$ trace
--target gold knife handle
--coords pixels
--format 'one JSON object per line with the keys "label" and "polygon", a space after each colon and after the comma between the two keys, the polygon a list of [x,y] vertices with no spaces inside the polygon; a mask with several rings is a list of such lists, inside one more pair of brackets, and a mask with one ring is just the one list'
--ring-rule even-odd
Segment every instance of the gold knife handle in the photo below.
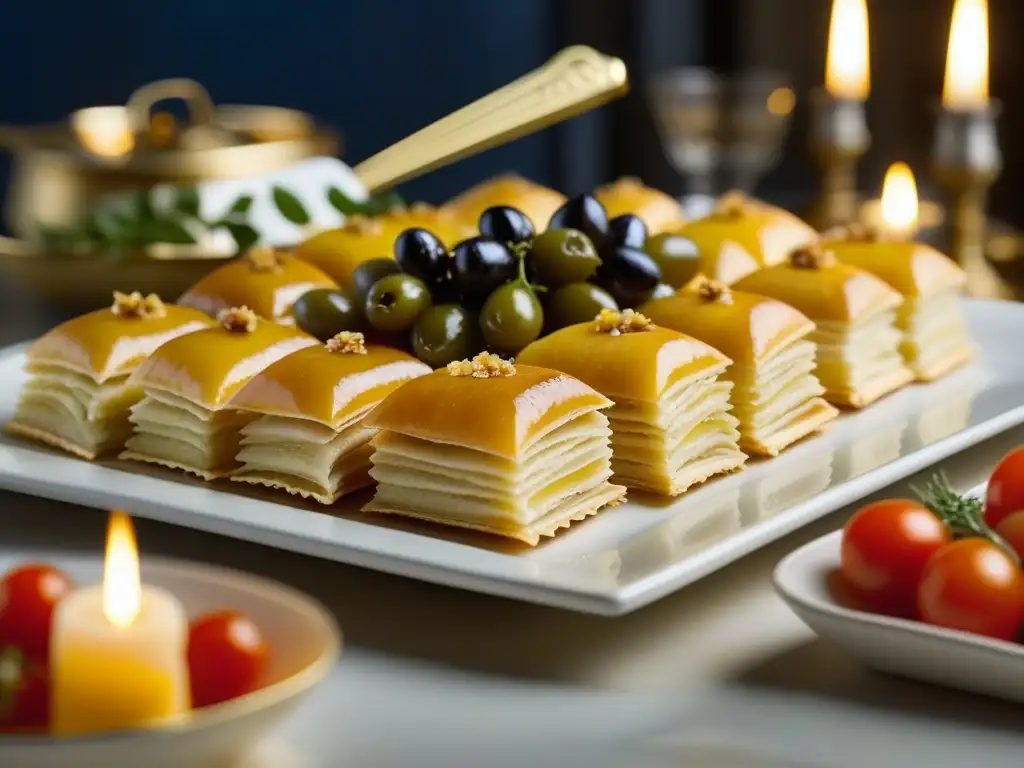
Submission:
{"label": "gold knife handle", "polygon": [[573,46],[563,50],[541,67],[417,132],[359,164],[354,171],[371,192],[379,191],[478,152],[521,137],[606,103],[626,93],[629,87],[626,67],[620,59],[606,56],[587,46]]}

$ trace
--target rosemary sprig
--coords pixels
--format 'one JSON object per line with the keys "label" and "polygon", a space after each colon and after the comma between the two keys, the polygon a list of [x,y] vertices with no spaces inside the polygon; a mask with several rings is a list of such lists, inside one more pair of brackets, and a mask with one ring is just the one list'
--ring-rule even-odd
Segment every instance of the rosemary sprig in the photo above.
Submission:
{"label": "rosemary sprig", "polygon": [[1014,549],[984,521],[984,502],[978,498],[962,496],[955,491],[944,472],[939,471],[921,489],[912,485],[911,488],[925,506],[936,515],[946,524],[953,536],[958,538],[979,537],[987,539],[1003,549],[1019,565],[1021,560]]}

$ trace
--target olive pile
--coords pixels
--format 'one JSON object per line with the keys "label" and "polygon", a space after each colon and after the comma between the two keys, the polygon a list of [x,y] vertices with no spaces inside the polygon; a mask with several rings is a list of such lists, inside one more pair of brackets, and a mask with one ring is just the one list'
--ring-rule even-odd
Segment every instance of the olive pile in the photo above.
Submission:
{"label": "olive pile", "polygon": [[437,368],[485,349],[511,357],[545,332],[592,319],[604,308],[615,309],[638,306],[651,298],[672,292],[692,274],[698,249],[688,240],[675,234],[648,238],[643,220],[628,214],[609,220],[605,209],[593,196],[585,195],[568,200],[553,216],[546,231],[537,234],[529,217],[513,207],[499,206],[484,211],[479,221],[479,235],[458,244],[449,252],[435,235],[421,228],[406,229],[395,239],[394,257],[368,260],[355,269],[351,293],[319,289],[301,296],[294,308],[299,326],[323,340],[342,330],[363,330],[369,340],[410,349],[421,360]]}

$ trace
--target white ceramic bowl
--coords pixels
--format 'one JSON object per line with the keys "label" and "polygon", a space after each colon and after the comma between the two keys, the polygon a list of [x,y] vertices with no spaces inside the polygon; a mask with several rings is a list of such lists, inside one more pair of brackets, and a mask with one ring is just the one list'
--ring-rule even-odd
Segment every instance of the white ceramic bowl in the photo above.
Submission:
{"label": "white ceramic bowl", "polygon": [[[167,588],[181,600],[191,618],[218,609],[239,610],[254,619],[272,648],[267,686],[242,698],[196,711],[188,724],[170,728],[103,734],[78,738],[59,738],[40,736],[0,736],[0,765],[22,768],[109,768],[142,765],[146,768],[200,768],[230,764],[252,749],[329,673],[339,654],[342,636],[329,612],[304,594],[269,580],[226,569],[143,556],[143,582]],[[65,570],[81,584],[99,582],[102,562],[98,556],[78,557],[49,552],[25,552],[16,557],[0,556],[0,574],[23,562],[49,562]]]}
{"label": "white ceramic bowl", "polygon": [[839,568],[842,531],[836,531],[805,545],[784,558],[775,569],[775,589],[800,618],[819,635],[835,643],[870,668],[935,684],[1024,703],[1024,646],[912,621],[892,618],[850,609],[836,601],[828,586],[829,574]]}

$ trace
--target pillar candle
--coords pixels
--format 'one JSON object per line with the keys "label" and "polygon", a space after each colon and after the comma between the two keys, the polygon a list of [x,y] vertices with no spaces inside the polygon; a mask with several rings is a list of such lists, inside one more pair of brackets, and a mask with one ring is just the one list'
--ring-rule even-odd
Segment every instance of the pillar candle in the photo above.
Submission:
{"label": "pillar candle", "polygon": [[51,656],[53,731],[63,735],[128,729],[185,720],[191,714],[187,664],[188,625],[183,607],[173,595],[159,588],[142,585],[138,613],[128,626],[117,626],[105,616],[102,586],[88,587],[72,593],[59,603],[54,614]]}

